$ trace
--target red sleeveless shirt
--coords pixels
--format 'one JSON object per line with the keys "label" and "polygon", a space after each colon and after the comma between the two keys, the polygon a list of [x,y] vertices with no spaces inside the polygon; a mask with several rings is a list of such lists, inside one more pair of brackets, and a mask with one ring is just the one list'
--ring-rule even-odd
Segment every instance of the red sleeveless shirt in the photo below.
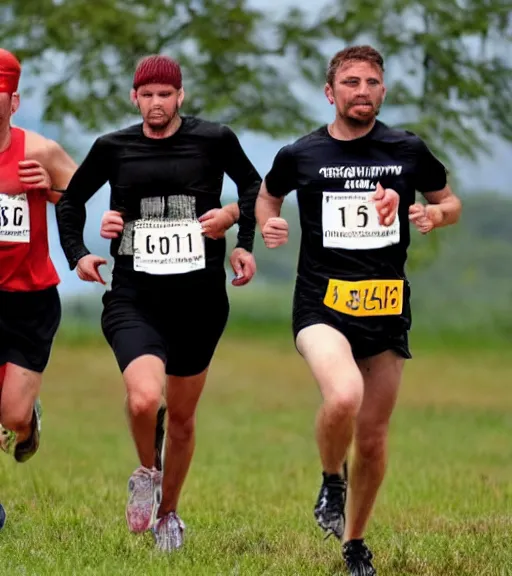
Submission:
{"label": "red sleeveless shirt", "polygon": [[46,190],[29,190],[20,182],[18,174],[18,162],[25,159],[25,132],[17,128],[11,128],[11,143],[8,149],[0,154],[0,290],[21,292],[41,290],[57,285],[60,280],[49,254],[47,222],[47,203]]}

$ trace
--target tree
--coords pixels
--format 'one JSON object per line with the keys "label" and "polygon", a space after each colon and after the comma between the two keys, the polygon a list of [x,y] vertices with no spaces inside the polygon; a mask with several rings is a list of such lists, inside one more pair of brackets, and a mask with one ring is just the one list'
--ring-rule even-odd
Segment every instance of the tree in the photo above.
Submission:
{"label": "tree", "polygon": [[311,129],[312,120],[304,104],[300,105],[292,93],[284,74],[280,70],[275,47],[270,47],[264,42],[266,21],[263,13],[248,7],[246,0],[46,0],[0,1],[0,42],[4,47],[13,49],[34,74],[55,77],[49,83],[45,102],[44,121],[60,123],[67,117],[75,118],[86,129],[99,130],[135,112],[128,98],[135,66],[141,56],[154,53],[166,53],[178,59],[183,67],[187,95],[186,112],[216,119],[253,131],[281,135]]}
{"label": "tree", "polygon": [[290,136],[305,133],[319,121],[301,96],[301,86],[314,85],[320,92],[330,54],[348,43],[371,41],[385,54],[389,71],[387,107],[399,107],[404,126],[415,131],[446,159],[451,154],[473,158],[484,148],[486,135],[496,135],[512,142],[512,113],[511,16],[504,0],[333,0],[312,16],[293,6],[278,17],[249,6],[247,0],[15,0],[0,0],[0,44],[15,51],[34,73],[53,76],[46,93],[44,121],[60,123],[71,116],[87,129],[100,130],[134,113],[128,98],[134,66],[141,55],[162,52],[176,57],[183,65],[187,91],[186,112],[230,123],[233,127],[276,136]]}
{"label": "tree", "polygon": [[368,39],[384,52],[392,79],[388,86],[387,105],[398,107],[403,121],[401,125],[423,137],[439,155],[447,159],[454,155],[475,160],[481,150],[487,150],[487,137],[493,135],[512,142],[512,12],[509,0],[335,0],[314,25],[324,37],[329,34],[335,37],[343,23],[343,37],[350,42]]}

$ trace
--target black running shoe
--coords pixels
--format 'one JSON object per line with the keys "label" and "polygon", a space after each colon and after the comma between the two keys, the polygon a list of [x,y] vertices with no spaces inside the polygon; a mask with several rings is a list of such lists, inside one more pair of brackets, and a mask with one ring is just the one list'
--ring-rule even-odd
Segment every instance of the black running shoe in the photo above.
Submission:
{"label": "black running shoe", "polygon": [[163,458],[163,445],[165,434],[165,420],[166,408],[165,404],[162,404],[159,409],[157,415],[156,431],[155,442],[155,468],[160,471],[162,470]]}
{"label": "black running shoe", "polygon": [[327,533],[328,538],[332,533],[337,539],[342,539],[345,527],[345,506],[347,490],[347,481],[338,474],[327,474],[323,472],[323,481],[314,510],[314,515],[319,526]]}
{"label": "black running shoe", "polygon": [[373,557],[371,552],[364,542],[364,540],[351,540],[342,545],[342,554],[349,572],[350,576],[376,576],[377,573],[371,561]]}

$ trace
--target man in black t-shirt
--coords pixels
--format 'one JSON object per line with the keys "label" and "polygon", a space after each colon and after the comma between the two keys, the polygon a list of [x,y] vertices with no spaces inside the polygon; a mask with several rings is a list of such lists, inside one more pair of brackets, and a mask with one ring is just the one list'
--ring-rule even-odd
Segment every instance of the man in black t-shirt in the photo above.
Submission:
{"label": "man in black t-shirt", "polygon": [[[343,540],[343,555],[349,571],[354,576],[371,576],[376,573],[372,563],[372,555],[362,538],[385,471],[388,425],[395,404],[405,359],[410,357],[407,334],[411,324],[410,291],[404,270],[410,238],[409,221],[413,222],[422,233],[457,222],[461,205],[447,184],[446,171],[420,138],[410,132],[392,129],[375,119],[385,96],[382,56],[370,46],[355,46],[338,52],[330,62],[325,90],[328,101],[336,107],[335,121],[280,149],[262,185],[256,205],[256,216],[267,247],[274,248],[287,241],[288,225],[279,215],[284,196],[295,189],[297,193],[302,234],[293,308],[293,330],[297,348],[309,366],[321,390],[324,400],[317,419],[317,440],[323,468],[323,481],[314,512],[319,526]],[[348,477],[349,489],[347,501],[347,473],[341,473],[351,442],[355,447]],[[428,204],[414,202],[416,191],[422,192]]]}
{"label": "man in black t-shirt", "polygon": [[[57,207],[59,232],[62,246],[71,268],[76,268],[81,280],[103,282],[97,268],[106,260],[89,253],[84,244],[85,204],[107,181],[111,189],[111,215],[118,219],[117,230],[111,231],[111,253],[114,259],[112,286],[103,296],[102,330],[114,353],[126,385],[128,415],[140,462],[130,479],[126,517],[130,531],[141,532],[152,528],[158,549],[170,551],[182,546],[184,525],[177,513],[178,499],[190,465],[194,448],[195,415],[212,357],[226,324],[229,310],[224,263],[226,249],[225,230],[238,220],[238,243],[231,256],[231,263],[236,276],[233,285],[243,285],[250,281],[256,270],[252,251],[255,223],[253,206],[262,180],[242,149],[236,135],[226,126],[178,114],[184,97],[180,67],[174,60],[161,56],[151,56],[141,60],[134,77],[132,100],[139,108],[144,122],[98,138],[72,180]],[[163,477],[155,458],[155,448],[161,440],[155,432],[163,413],[158,409],[164,388],[168,413],[167,434]],[[220,200],[224,175],[228,175],[238,187],[239,202],[222,208]]]}

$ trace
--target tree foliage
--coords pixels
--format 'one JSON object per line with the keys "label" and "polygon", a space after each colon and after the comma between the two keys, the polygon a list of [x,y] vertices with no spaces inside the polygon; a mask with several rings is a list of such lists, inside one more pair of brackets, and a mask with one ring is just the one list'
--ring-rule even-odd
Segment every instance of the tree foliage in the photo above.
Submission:
{"label": "tree foliage", "polygon": [[512,54],[510,6],[503,0],[334,0],[307,13],[296,5],[275,13],[263,11],[244,0],[10,0],[0,0],[0,45],[15,51],[27,66],[48,85],[44,105],[44,121],[61,123],[70,116],[88,130],[102,130],[134,113],[128,98],[134,68],[141,55],[165,52],[182,62],[187,96],[185,112],[226,122],[234,127],[276,136],[291,136],[306,132],[319,121],[303,96],[308,86],[315,86],[320,94],[328,61],[333,52],[351,43],[371,42],[384,53],[386,60],[388,91],[386,107],[398,109],[403,126],[415,131],[445,158],[454,155],[475,158],[491,134],[512,141]]}

